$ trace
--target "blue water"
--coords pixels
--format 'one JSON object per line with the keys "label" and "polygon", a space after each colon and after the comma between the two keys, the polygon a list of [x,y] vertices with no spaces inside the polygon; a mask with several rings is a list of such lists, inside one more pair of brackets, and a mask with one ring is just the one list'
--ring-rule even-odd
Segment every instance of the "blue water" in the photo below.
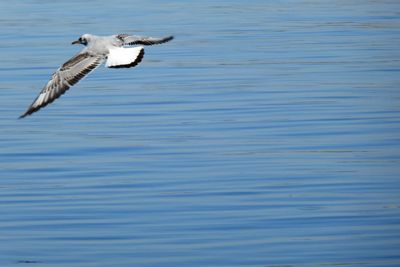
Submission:
{"label": "blue water", "polygon": [[[0,266],[103,267],[107,266],[172,267],[361,266],[400,266],[400,1],[127,1],[9,1],[1,0],[0,5],[0,218]],[[103,35],[125,33],[161,37],[173,34],[177,39],[159,46],[147,47],[144,62],[132,69],[108,69],[101,67],[51,105],[22,120],[17,119],[32,101],[55,70],[81,48],[69,44],[85,32]]]}

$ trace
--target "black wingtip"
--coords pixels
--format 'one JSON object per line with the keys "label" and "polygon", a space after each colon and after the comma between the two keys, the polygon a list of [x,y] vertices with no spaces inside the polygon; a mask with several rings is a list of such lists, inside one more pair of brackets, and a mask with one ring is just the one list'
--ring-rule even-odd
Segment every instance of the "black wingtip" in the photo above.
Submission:
{"label": "black wingtip", "polygon": [[163,42],[168,42],[174,39],[175,38],[172,34],[171,36],[169,36],[163,39]]}
{"label": "black wingtip", "polygon": [[29,108],[27,111],[17,118],[20,119],[25,118],[27,116],[32,114],[32,112]]}
{"label": "black wingtip", "polygon": [[[166,37],[159,40],[158,41],[151,44],[150,45],[154,45],[163,44],[170,41],[174,39],[174,36],[171,35],[171,36]],[[150,44],[146,44],[148,45]]]}

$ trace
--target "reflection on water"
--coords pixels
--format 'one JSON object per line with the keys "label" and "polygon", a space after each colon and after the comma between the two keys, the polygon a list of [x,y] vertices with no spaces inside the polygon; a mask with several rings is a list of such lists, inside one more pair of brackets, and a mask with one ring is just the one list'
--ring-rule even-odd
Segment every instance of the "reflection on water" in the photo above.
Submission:
{"label": "reflection on water", "polygon": [[[110,3],[106,1],[67,2],[33,1],[2,3],[0,52],[3,64],[0,68],[2,102],[0,116],[0,213],[0,265],[69,266],[299,266],[396,266],[400,265],[399,141],[400,119],[399,4],[395,1],[339,1],[331,2],[307,1],[251,2],[233,1],[229,3],[210,1],[193,2],[169,1],[134,2],[121,0]],[[51,105],[23,121],[17,119],[57,67],[78,50],[68,44],[84,32],[99,34],[132,33],[157,36],[176,34],[176,40],[163,46],[148,48],[143,62],[135,69],[121,70],[99,69]]]}

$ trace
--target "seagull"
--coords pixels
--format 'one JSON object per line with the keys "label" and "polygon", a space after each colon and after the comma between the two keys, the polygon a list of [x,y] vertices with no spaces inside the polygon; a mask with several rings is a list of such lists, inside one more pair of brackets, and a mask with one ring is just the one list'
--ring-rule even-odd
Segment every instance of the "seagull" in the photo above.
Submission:
{"label": "seagull", "polygon": [[[23,118],[35,112],[49,104],[66,92],[68,89],[77,83],[84,77],[103,63],[109,68],[130,68],[135,66],[140,63],[144,55],[144,50],[143,45],[152,45],[165,43],[172,40],[175,37],[171,36],[163,38],[144,37],[125,34],[121,34],[109,36],[98,36],[90,34],[84,34],[77,40],[72,42],[72,44],[81,44],[86,47],[66,62],[56,71],[37,97],[23,114],[18,118]],[[128,46],[140,45],[133,47]]]}

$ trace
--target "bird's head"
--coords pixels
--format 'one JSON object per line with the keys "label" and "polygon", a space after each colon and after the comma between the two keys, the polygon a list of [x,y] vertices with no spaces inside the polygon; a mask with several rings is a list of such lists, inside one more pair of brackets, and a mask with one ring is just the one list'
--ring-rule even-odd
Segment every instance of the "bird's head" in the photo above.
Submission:
{"label": "bird's head", "polygon": [[84,34],[80,37],[79,38],[79,39],[72,42],[72,44],[81,44],[86,46],[90,40],[91,36],[88,34]]}

